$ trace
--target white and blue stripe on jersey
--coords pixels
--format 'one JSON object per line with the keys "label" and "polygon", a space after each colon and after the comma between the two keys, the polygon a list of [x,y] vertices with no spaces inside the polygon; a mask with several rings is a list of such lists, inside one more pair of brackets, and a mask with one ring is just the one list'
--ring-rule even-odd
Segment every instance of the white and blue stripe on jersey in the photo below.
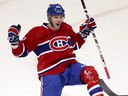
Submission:
{"label": "white and blue stripe on jersey", "polygon": [[[59,50],[56,50],[52,49],[51,44],[50,45],[51,40],[48,40],[42,43],[40,43],[36,46],[38,47],[34,50],[35,54],[39,57],[38,58],[42,55],[46,54],[50,52],[58,51],[62,51],[66,49],[61,50],[63,49]],[[68,40],[69,41],[65,42],[61,40],[59,40],[52,45],[58,47],[59,47],[63,46],[67,44],[70,45],[67,47],[72,48],[74,49],[72,50],[76,50],[79,49],[77,42],[73,47],[71,44],[71,39],[72,38],[68,37],[67,36]]]}
{"label": "white and blue stripe on jersey", "polygon": [[22,47],[22,52],[18,55],[15,57],[24,57],[28,55],[28,51],[24,44],[25,43],[21,43],[23,48]]}

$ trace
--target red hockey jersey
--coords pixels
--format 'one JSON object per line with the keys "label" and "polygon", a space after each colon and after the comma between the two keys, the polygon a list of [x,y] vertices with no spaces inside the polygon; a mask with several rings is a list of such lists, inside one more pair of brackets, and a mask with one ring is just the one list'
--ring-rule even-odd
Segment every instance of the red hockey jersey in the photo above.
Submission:
{"label": "red hockey jersey", "polygon": [[47,27],[47,23],[43,23],[43,25],[42,26],[38,26],[31,29],[20,42],[17,48],[15,49],[12,48],[12,51],[15,56],[19,57],[23,57],[27,56],[29,52],[33,51],[37,56],[38,61],[37,68],[39,76],[46,75],[57,74],[64,71],[69,65],[74,63],[77,62],[75,58],[75,53],[74,55],[73,51],[79,49],[83,44],[85,42],[78,33],[76,33],[73,31],[71,26],[64,22],[63,22],[60,27],[59,30],[53,30]]}

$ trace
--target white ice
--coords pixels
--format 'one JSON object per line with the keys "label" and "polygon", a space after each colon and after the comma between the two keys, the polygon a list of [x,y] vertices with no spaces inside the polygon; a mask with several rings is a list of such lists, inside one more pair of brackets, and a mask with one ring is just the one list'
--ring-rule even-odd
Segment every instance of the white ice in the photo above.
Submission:
{"label": "white ice", "polygon": [[[12,55],[10,45],[7,39],[7,31],[10,25],[15,24],[22,24],[22,29],[20,35],[21,39],[32,27],[43,24],[41,22],[47,22],[46,9],[50,3],[60,3],[64,8],[66,12],[66,16],[65,21],[73,26],[74,30],[77,32],[80,24],[86,19],[86,17],[81,4],[80,0],[0,0],[0,63],[0,96],[40,96],[40,82],[37,77],[36,66],[37,62],[36,57],[32,52],[25,58],[17,58]],[[107,79],[104,71],[102,63],[92,36],[88,37],[87,41],[80,50],[76,51],[78,61],[85,64],[89,64],[94,65],[100,75],[101,79],[102,77],[108,85],[115,93],[122,94],[128,94],[128,0],[85,0],[87,8],[89,15],[95,18],[98,27],[95,31],[104,57],[106,62],[106,64],[110,73],[111,79]],[[68,86],[64,88],[62,96],[89,96],[85,85],[83,86]]]}

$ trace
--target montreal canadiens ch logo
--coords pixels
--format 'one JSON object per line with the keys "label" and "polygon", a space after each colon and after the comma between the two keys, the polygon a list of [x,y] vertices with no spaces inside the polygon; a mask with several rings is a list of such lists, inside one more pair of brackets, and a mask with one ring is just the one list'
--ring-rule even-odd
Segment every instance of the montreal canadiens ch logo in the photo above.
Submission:
{"label": "montreal canadiens ch logo", "polygon": [[59,36],[54,38],[50,41],[50,43],[49,44],[51,49],[55,51],[63,51],[67,49],[68,47],[69,49],[68,38],[64,36]]}

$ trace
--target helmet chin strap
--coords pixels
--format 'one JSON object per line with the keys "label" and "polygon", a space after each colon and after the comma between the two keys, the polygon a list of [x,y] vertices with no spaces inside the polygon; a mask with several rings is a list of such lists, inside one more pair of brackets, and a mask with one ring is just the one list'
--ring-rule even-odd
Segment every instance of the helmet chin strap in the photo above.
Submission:
{"label": "helmet chin strap", "polygon": [[56,30],[50,18],[50,16],[48,16],[48,20],[52,27]]}

